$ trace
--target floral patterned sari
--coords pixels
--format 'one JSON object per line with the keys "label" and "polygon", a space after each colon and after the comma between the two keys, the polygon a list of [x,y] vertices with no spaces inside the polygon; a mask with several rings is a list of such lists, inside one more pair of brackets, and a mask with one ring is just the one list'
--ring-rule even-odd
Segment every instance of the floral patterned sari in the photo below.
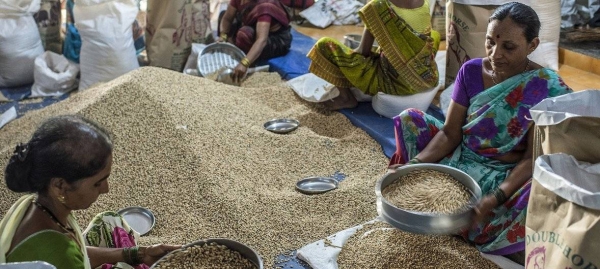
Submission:
{"label": "floral patterned sari", "polygon": [[[562,95],[571,91],[554,71],[544,68],[516,75],[478,94],[470,99],[470,106],[467,111],[466,123],[463,127],[463,140],[459,147],[439,162],[460,169],[475,178],[485,195],[501,184],[516,164],[503,163],[489,157],[500,156],[509,152],[526,140],[526,134],[533,124],[529,111],[531,107],[546,98]],[[480,224],[476,227],[460,233],[464,238],[474,243],[480,251],[497,255],[505,255],[524,250],[525,226],[525,217],[529,196],[531,181],[528,181],[503,204],[495,208],[490,214],[489,222]],[[397,150],[391,160],[391,164],[404,163],[424,149],[443,125],[441,121],[416,109],[407,109],[394,118]]]}

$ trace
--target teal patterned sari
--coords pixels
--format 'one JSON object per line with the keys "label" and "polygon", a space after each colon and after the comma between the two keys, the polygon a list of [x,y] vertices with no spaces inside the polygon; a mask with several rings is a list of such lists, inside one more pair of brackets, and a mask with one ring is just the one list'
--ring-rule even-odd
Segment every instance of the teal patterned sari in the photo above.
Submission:
{"label": "teal patterned sari", "polygon": [[[533,124],[529,111],[530,108],[546,98],[565,94],[571,91],[554,71],[543,68],[514,76],[497,85],[491,87],[471,98],[467,113],[466,124],[462,127],[463,135],[462,142],[454,151],[439,162],[462,170],[474,178],[485,194],[499,186],[506,178],[516,164],[506,163],[490,158],[508,153],[525,141],[528,130]],[[525,224],[525,217],[529,195],[530,180],[502,205],[498,206],[491,212],[489,221],[461,233],[464,238],[474,243],[481,252],[499,255],[505,255],[524,250]],[[407,109],[394,119],[397,149],[389,164],[405,163],[423,150],[443,125],[441,121],[416,109]]]}

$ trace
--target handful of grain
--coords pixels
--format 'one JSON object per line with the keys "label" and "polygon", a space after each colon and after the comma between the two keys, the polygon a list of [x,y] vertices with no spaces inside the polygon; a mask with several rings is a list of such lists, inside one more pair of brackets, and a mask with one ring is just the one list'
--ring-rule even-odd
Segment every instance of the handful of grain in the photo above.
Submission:
{"label": "handful of grain", "polygon": [[396,180],[382,190],[383,197],[393,205],[399,208],[408,210],[428,213],[447,214],[456,213],[465,208],[468,204],[471,196],[469,191],[465,186],[448,174],[433,170],[424,170],[412,171]]}
{"label": "handful of grain", "polygon": [[156,264],[155,264],[153,268],[160,269],[256,269],[256,267],[251,261],[244,257],[239,252],[230,249],[223,245],[212,242],[207,244],[191,246],[179,251],[174,251],[166,256]]}

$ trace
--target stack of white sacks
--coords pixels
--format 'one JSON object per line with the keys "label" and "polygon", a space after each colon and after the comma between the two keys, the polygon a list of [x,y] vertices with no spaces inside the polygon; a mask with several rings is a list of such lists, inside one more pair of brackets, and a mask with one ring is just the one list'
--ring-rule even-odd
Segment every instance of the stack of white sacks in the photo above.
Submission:
{"label": "stack of white sacks", "polygon": [[[94,84],[108,81],[139,67],[132,36],[132,24],[138,12],[137,0],[78,0],[74,10],[75,23],[81,36],[82,44],[80,55],[80,65],[69,61],[62,55],[49,51],[45,52],[34,16],[40,9],[42,2],[47,0],[5,0],[0,7],[0,87],[10,87],[26,85],[33,83],[31,97],[44,96],[58,96],[76,88],[84,89]],[[77,76],[81,67],[81,80],[78,85]]]}

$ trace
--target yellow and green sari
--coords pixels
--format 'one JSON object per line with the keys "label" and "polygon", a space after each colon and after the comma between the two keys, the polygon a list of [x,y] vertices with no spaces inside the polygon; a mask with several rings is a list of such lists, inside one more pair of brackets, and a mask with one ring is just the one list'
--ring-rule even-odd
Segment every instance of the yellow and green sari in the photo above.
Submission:
{"label": "yellow and green sari", "polygon": [[[338,87],[343,88],[355,87],[367,94],[373,95],[379,92],[395,95],[412,95],[435,87],[438,82],[438,72],[436,63],[434,59],[438,48],[440,37],[439,33],[432,31],[430,25],[421,32],[416,31],[396,10],[388,0],[372,0],[358,12],[366,27],[373,36],[380,46],[379,53],[372,56],[366,57],[356,52],[332,38],[321,38],[309,52],[307,56],[312,60],[309,71]],[[407,14],[425,9],[428,12],[419,16],[429,16],[428,1],[424,1],[424,6],[416,9],[403,9]]]}

